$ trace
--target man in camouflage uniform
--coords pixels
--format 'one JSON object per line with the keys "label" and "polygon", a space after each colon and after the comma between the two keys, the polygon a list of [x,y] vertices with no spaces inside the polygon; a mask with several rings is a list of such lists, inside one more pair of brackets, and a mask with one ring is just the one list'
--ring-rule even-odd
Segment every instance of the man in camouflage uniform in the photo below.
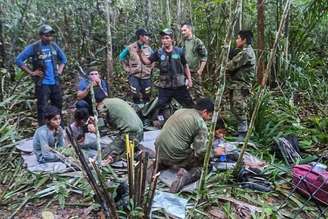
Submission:
{"label": "man in camouflage uniform", "polygon": [[136,31],[136,35],[139,40],[131,44],[127,47],[120,53],[119,58],[122,64],[124,69],[128,74],[128,79],[131,91],[133,95],[133,102],[137,104],[141,103],[145,103],[150,100],[151,92],[151,88],[152,86],[150,77],[151,77],[152,70],[154,66],[152,65],[144,65],[139,58],[138,53],[141,52],[148,57],[152,54],[152,48],[148,45],[149,39],[150,34],[141,28]]}
{"label": "man in camouflage uniform", "polygon": [[189,66],[193,82],[193,86],[190,90],[191,95],[194,101],[199,98],[203,97],[204,93],[202,85],[202,74],[207,61],[207,50],[203,42],[193,34],[192,29],[192,25],[187,23],[181,24],[181,31],[183,38],[181,45],[181,47],[185,49],[186,59]]}
{"label": "man in camouflage uniform", "polygon": [[227,64],[226,68],[227,78],[226,90],[230,104],[230,108],[233,114],[236,118],[238,122],[238,126],[237,131],[239,139],[241,140],[245,137],[248,127],[247,121],[248,113],[248,104],[250,97],[251,92],[251,88],[255,78],[256,59],[254,51],[251,45],[253,37],[251,31],[241,30],[238,34],[236,41],[236,47],[241,50],[235,55],[231,59]]}
{"label": "man in camouflage uniform", "polygon": [[130,140],[134,140],[136,147],[143,138],[143,124],[142,122],[132,107],[126,102],[118,98],[105,98],[97,107],[97,108],[101,115],[112,128],[119,131],[119,134],[108,147],[104,149],[103,157],[106,159],[107,163],[110,163],[114,161],[124,152],[125,146],[125,134],[129,134]]}
{"label": "man in camouflage uniform", "polygon": [[170,192],[178,192],[186,185],[199,179],[201,172],[201,168],[206,150],[206,146],[208,131],[205,121],[210,120],[214,109],[214,104],[209,98],[204,98],[199,100],[193,109],[182,109],[178,110],[168,119],[155,142],[155,146],[158,148],[159,154],[159,170],[167,168],[174,168],[178,169],[177,178],[175,182],[171,185]]}
{"label": "man in camouflage uniform", "polygon": [[192,99],[187,88],[192,88],[192,82],[190,73],[188,65],[185,56],[184,50],[181,48],[173,46],[173,31],[167,28],[160,32],[161,38],[162,47],[155,52],[148,58],[143,53],[139,53],[141,58],[142,62],[146,64],[150,64],[154,62],[158,62],[160,71],[158,87],[159,88],[158,103],[157,108],[161,113],[166,105],[170,103],[172,98],[174,98],[184,107],[192,107],[193,103]]}

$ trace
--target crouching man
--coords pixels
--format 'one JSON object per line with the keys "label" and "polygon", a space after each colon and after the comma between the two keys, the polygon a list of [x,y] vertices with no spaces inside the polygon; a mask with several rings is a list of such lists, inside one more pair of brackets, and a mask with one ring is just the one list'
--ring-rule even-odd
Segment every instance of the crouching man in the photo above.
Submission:
{"label": "crouching man", "polygon": [[186,185],[194,182],[200,178],[201,172],[201,168],[206,150],[206,146],[208,131],[205,121],[207,121],[211,119],[214,109],[214,104],[209,98],[204,98],[199,100],[193,109],[181,109],[177,111],[168,119],[155,142],[155,146],[158,147],[159,155],[159,170],[170,168],[178,169],[177,178],[175,182],[171,185],[170,192],[178,192]]}
{"label": "crouching man", "polygon": [[42,163],[51,162],[56,162],[61,160],[55,153],[51,151],[51,148],[61,147],[64,146],[63,130],[60,125],[61,123],[60,110],[54,106],[50,105],[45,108],[44,113],[44,117],[46,124],[38,128],[35,133],[33,137],[33,150],[36,155],[38,162]]}
{"label": "crouching man", "polygon": [[104,149],[103,155],[105,159],[106,159],[104,163],[111,163],[118,160],[119,156],[124,152],[125,148],[125,135],[129,133],[129,138],[134,141],[136,146],[143,138],[143,124],[137,114],[131,106],[126,102],[118,98],[105,98],[97,107],[100,114],[106,121],[108,125],[115,129],[119,131],[119,134],[108,147],[109,148]]}

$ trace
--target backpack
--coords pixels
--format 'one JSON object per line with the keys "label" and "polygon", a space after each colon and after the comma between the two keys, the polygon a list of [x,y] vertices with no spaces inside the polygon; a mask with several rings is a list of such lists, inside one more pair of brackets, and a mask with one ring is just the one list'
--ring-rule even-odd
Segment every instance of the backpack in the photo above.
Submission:
{"label": "backpack", "polygon": [[297,138],[294,136],[289,136],[285,137],[282,137],[275,139],[275,144],[273,145],[273,149],[278,156],[279,157],[285,160],[286,164],[290,166],[291,166],[296,163],[297,160],[301,160],[302,158],[300,154],[299,145]]}
{"label": "backpack", "polygon": [[328,171],[324,170],[320,171],[315,170],[312,165],[295,165],[292,169],[292,177],[293,187],[302,194],[308,197],[310,197],[319,202],[323,204],[328,205]]}

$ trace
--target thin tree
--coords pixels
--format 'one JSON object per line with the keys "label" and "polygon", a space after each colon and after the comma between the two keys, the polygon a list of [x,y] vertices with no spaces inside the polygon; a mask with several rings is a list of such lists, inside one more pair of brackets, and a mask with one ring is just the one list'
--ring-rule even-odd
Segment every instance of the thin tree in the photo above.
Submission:
{"label": "thin tree", "polygon": [[219,79],[220,83],[216,92],[215,107],[212,119],[210,125],[210,129],[205,157],[204,160],[202,172],[198,190],[198,200],[202,200],[207,196],[205,186],[206,184],[206,177],[208,173],[208,167],[212,145],[213,140],[214,136],[216,123],[219,115],[219,111],[223,94],[225,87],[225,79],[226,69],[225,67],[228,61],[228,59],[233,32],[239,16],[241,0],[234,0],[233,4],[235,7],[234,13],[230,17],[228,25],[228,28],[224,42],[224,45],[220,55],[221,64],[220,67]]}
{"label": "thin tree", "polygon": [[264,4],[264,0],[258,0],[257,3],[257,40],[258,56],[257,77],[258,82],[261,83],[263,78],[264,70],[265,72],[264,54],[264,50],[265,46],[264,37],[265,25],[264,27],[265,14],[264,12],[265,8]]}
{"label": "thin tree", "polygon": [[110,0],[105,0],[106,9],[106,13],[107,29],[107,42],[106,40],[107,46],[106,45],[107,51],[107,56],[106,60],[107,66],[107,80],[109,84],[111,84],[113,69],[113,59],[112,48],[112,44],[111,25],[111,16],[110,18],[111,13],[112,1]]}

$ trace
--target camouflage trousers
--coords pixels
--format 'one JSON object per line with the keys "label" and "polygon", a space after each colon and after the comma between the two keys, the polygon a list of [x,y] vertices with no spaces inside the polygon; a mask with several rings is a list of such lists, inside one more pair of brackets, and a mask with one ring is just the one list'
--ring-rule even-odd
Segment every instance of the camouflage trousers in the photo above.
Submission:
{"label": "camouflage trousers", "polygon": [[247,88],[240,87],[242,88],[236,88],[230,89],[232,88],[227,88],[225,92],[225,96],[228,100],[229,106],[230,104],[230,109],[232,113],[236,119],[238,123],[238,126],[237,131],[240,132],[247,132],[248,127],[247,123],[248,113],[248,105],[250,97],[250,90]]}
{"label": "camouflage trousers", "polygon": [[112,156],[114,160],[118,160],[123,154],[126,149],[125,135],[129,133],[129,137],[130,141],[133,141],[136,147],[137,147],[140,142],[142,141],[143,137],[143,131],[140,132],[137,132],[121,133],[114,138],[113,142],[110,143],[107,147],[103,148],[103,158],[105,158],[109,155],[111,155]]}
{"label": "camouflage trousers", "polygon": [[204,96],[204,92],[202,84],[202,80],[201,76],[198,75],[197,72],[191,72],[193,86],[189,89],[190,94],[193,100],[194,101],[195,101],[200,98],[203,98]]}

